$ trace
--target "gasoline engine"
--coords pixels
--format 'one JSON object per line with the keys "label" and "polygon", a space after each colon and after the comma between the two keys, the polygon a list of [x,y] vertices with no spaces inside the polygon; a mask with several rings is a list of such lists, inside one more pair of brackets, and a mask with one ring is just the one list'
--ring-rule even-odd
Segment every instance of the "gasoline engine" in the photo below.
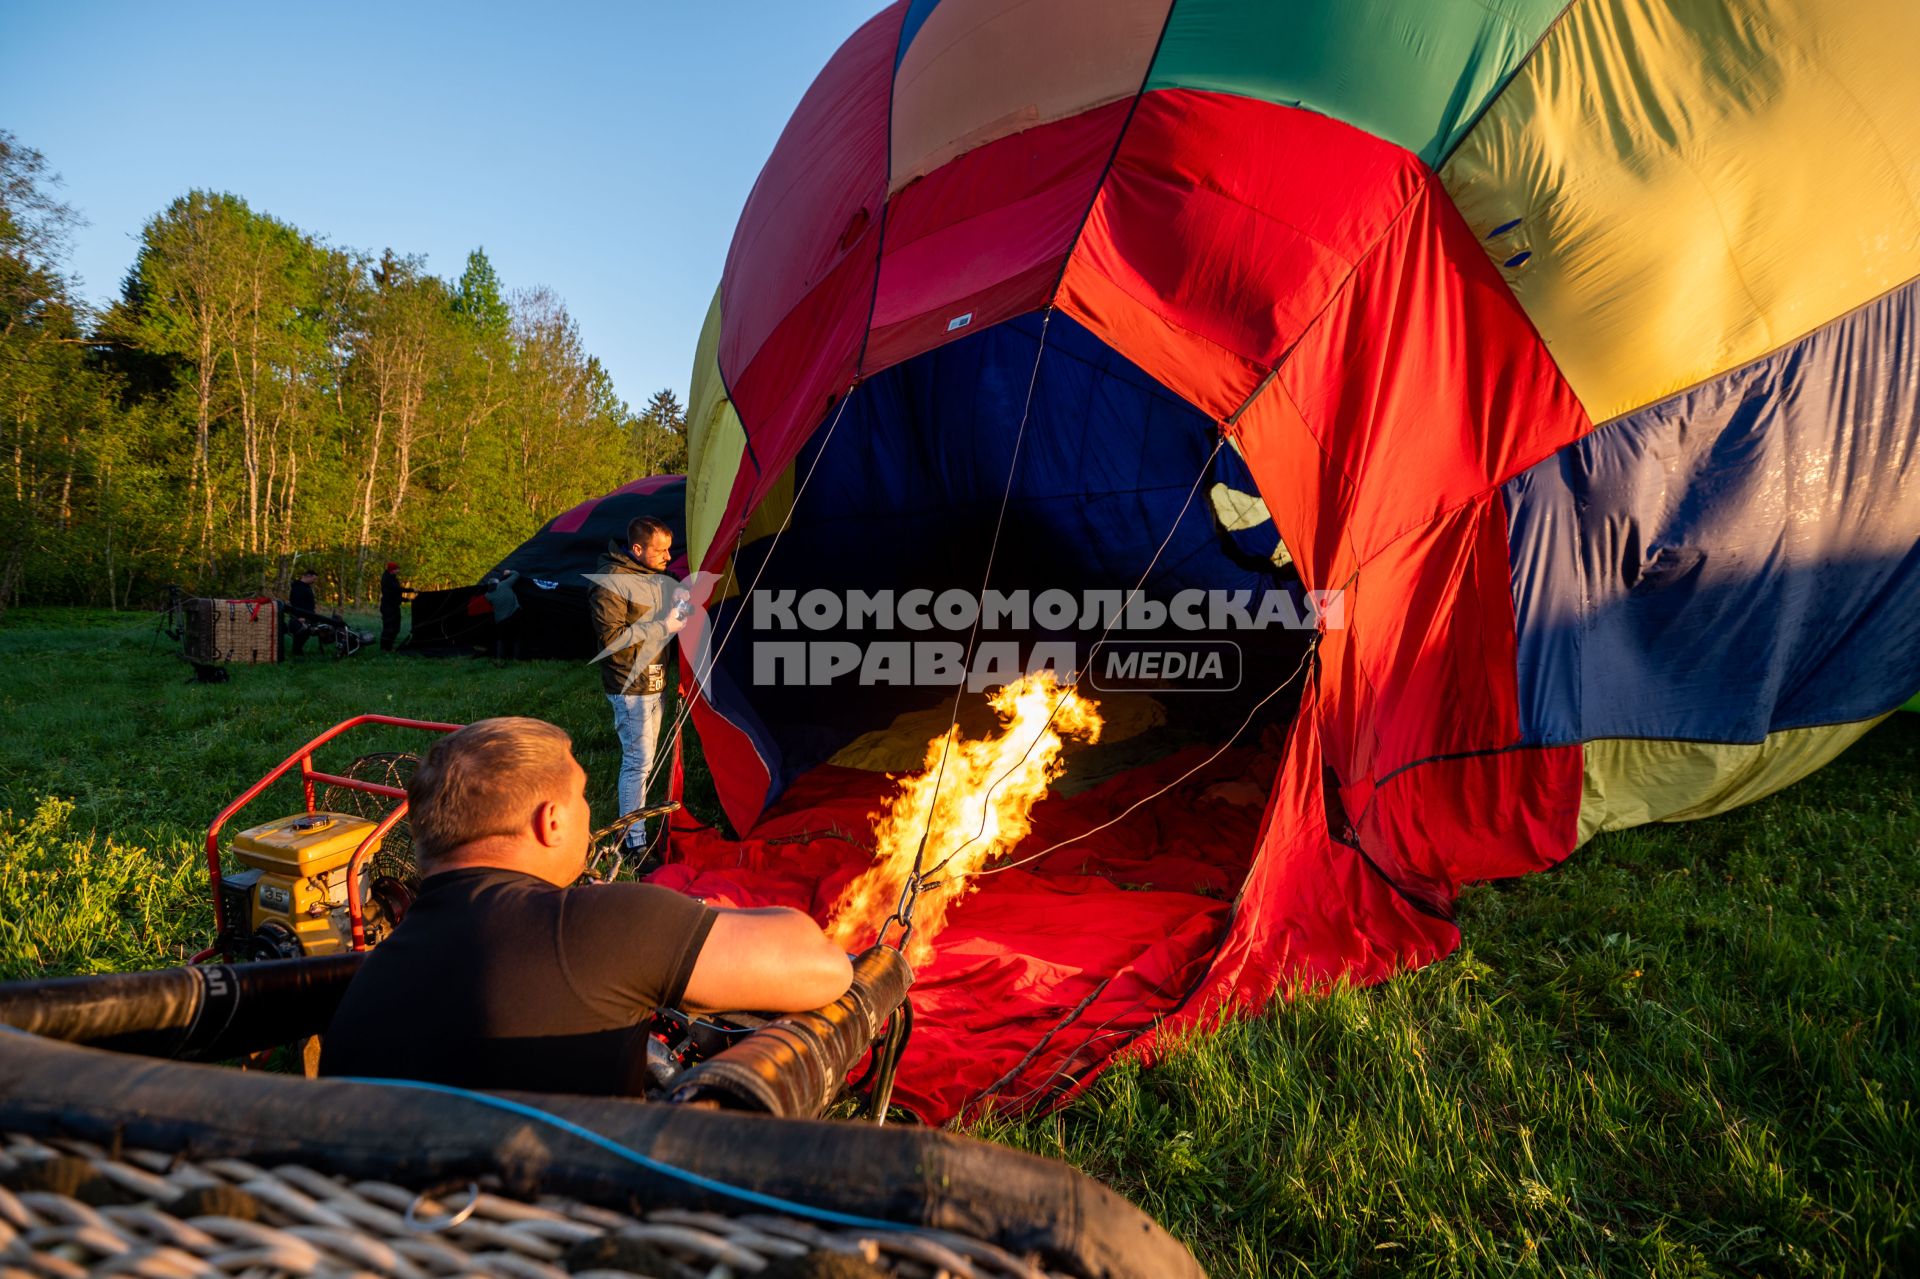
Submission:
{"label": "gasoline engine", "polygon": [[[232,962],[340,954],[354,950],[348,883],[354,853],[392,809],[393,798],[342,785],[318,786],[316,810],[265,822],[235,834],[224,851],[237,868],[223,873],[219,885],[226,932],[215,948]],[[403,819],[370,845],[359,869],[364,944],[371,947],[390,933],[412,904],[418,884],[408,823]],[[384,752],[359,756],[344,772],[344,778],[403,790],[419,758],[408,752]]]}
{"label": "gasoline engine", "polygon": [[[329,955],[353,950],[348,881],[352,856],[378,823],[355,814],[317,811],[267,822],[236,834],[228,850],[242,869],[223,875],[220,887],[229,936],[223,950],[237,960]],[[377,944],[403,916],[414,895],[410,884],[386,871],[376,843],[360,870],[365,944]]]}

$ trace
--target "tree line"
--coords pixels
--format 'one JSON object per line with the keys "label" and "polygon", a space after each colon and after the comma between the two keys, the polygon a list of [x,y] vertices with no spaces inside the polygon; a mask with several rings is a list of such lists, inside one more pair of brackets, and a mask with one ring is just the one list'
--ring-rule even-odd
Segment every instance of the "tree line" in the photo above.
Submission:
{"label": "tree line", "polygon": [[419,257],[342,249],[223,192],[188,191],[147,222],[117,300],[94,312],[77,299],[65,260],[77,213],[57,199],[44,156],[0,130],[0,610],[25,601],[138,607],[174,581],[195,593],[282,594],[297,569],[318,569],[327,601],[367,602],[387,559],[401,561],[412,585],[469,583],[559,510],[640,476],[685,469],[684,415],[674,393],[662,390],[638,413],[621,400],[560,299],[542,287],[507,292],[483,250],[474,250],[456,282],[434,276]]}

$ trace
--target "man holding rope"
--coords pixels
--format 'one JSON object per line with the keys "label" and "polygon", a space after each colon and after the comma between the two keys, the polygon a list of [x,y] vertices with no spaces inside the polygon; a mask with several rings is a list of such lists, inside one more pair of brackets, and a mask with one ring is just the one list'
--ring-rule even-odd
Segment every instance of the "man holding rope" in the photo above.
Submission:
{"label": "man holding rope", "polygon": [[[600,652],[602,687],[610,703],[623,757],[618,782],[618,802],[622,816],[644,806],[660,733],[665,672],[664,648],[687,622],[665,570],[672,556],[672,531],[660,520],[643,516],[630,521],[624,538],[611,541],[594,576],[590,604]],[[650,846],[646,822],[636,822],[627,832],[626,849],[637,854]]]}

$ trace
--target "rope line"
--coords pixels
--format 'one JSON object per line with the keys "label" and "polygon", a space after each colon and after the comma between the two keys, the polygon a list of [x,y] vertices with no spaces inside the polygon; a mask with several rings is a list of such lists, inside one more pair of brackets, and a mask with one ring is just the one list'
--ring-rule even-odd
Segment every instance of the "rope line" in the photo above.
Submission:
{"label": "rope line", "polygon": [[1240,726],[1213,753],[1177,778],[1138,800],[1108,821],[1052,845],[1035,854],[976,872],[976,877],[998,873],[1030,863],[1054,851],[1078,842],[1115,824],[1143,805],[1165,794],[1205,768],[1225,753],[1252,722],[1259,710],[1298,678],[1306,668],[1309,660],[1317,649],[1318,635],[1310,643],[1292,673],[1254,705]]}
{"label": "rope line", "polygon": [[[1209,474],[1225,442],[1225,436],[1221,435],[1190,486],[1187,497],[1148,564],[1118,610],[1111,615],[1089,652],[1086,663],[1076,669],[1072,678],[1056,698],[1045,721],[1018,760],[988,786],[985,798],[989,802],[993,793],[1023,765],[1049,729],[1065,699],[1091,666],[1098,651],[1113,627],[1142,589],[1191,506],[1201,484]],[[949,852],[927,875],[936,875],[959,853],[984,837],[990,804],[983,804],[981,827],[973,836]]]}
{"label": "rope line", "polygon": [[[1009,462],[1000,505],[977,598],[983,600],[992,572],[1028,423],[1039,371],[1044,357],[1053,309],[1049,307],[1044,313],[1022,412]],[[977,643],[983,609],[976,609],[970,633],[961,678],[957,683],[932,794],[937,799],[954,738],[958,715]],[[905,882],[895,915],[908,935],[911,931],[911,911],[923,882],[922,863],[933,820],[935,802],[929,802],[927,824],[916,846],[913,867]]]}
{"label": "rope line", "polygon": [[[744,540],[744,526],[737,536],[735,550],[728,558],[727,567],[715,594],[722,596],[730,584],[738,587],[737,558]],[[690,700],[682,696],[676,687],[676,717],[668,736],[676,743],[691,710]],[[665,757],[657,757],[646,776],[642,794],[649,792]],[[713,663],[709,663],[708,674],[713,668]],[[713,658],[717,663],[717,652]]]}
{"label": "rope line", "polygon": [[[1198,966],[1204,973],[1231,930],[1231,915],[1217,940],[1207,951],[1194,955],[1137,999],[1115,1011],[1113,1015],[1086,1033],[1082,1040],[1043,1078],[1012,1097],[1009,1104],[1021,1108],[1052,1091],[1057,1102],[1084,1081],[1071,1070],[1098,1040],[1120,1036],[1140,1037],[1185,1003],[1195,987],[1191,984],[1165,1012],[1152,1012],[1148,1026],[1138,1030],[1110,1030],[1116,1023],[1169,994],[1169,986]],[[1082,1005],[1052,1028],[1018,1069],[1023,1069],[1039,1057],[1045,1044],[1086,1010]],[[1017,1077],[1018,1070],[1011,1072],[968,1103],[975,1107],[1002,1090]],[[1056,1081],[1067,1080],[1067,1088],[1055,1088]]]}
{"label": "rope line", "polygon": [[[740,605],[720,641],[711,651],[704,672],[697,672],[692,682],[696,692],[712,674],[726,645],[737,628],[747,603],[790,524],[798,506],[850,400],[854,387],[850,386],[844,394],[811,463],[796,490],[784,516],[752,580],[740,595]],[[694,696],[680,698],[681,704],[668,736],[675,737],[690,714]],[[668,754],[661,752],[644,780],[642,794],[648,793]],[[729,557],[728,575],[735,575],[740,544],[737,540],[735,554]],[[740,536],[744,538],[744,523]]]}

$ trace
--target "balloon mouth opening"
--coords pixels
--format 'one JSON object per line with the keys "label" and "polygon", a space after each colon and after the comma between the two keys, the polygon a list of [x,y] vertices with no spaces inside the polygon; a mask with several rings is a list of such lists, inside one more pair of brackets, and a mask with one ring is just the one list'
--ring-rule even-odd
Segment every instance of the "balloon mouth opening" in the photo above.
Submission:
{"label": "balloon mouth opening", "polygon": [[[860,769],[891,785],[924,771],[930,742],[982,742],[998,729],[990,699],[1043,673],[1108,721],[1098,740],[1061,740],[1035,799],[1125,791],[1129,775],[1157,775],[1173,758],[1219,756],[1199,774],[1194,793],[1230,780],[1229,799],[1256,807],[1235,859],[1250,857],[1262,804],[1299,697],[1298,685],[1270,697],[1300,665],[1324,619],[1306,595],[1245,463],[1212,421],[1063,314],[1025,316],[962,337],[864,380],[798,450],[779,506],[756,512],[753,527],[785,530],[743,543],[731,570],[745,587],[717,605],[708,633],[726,635],[710,690],[716,708],[746,733],[771,776],[770,803],[810,790],[815,770]],[[1266,777],[1242,787],[1234,767],[1266,768]],[[1033,845],[1013,838],[995,855],[1014,860]],[[1233,896],[1239,880],[1210,879],[1211,891]]]}

